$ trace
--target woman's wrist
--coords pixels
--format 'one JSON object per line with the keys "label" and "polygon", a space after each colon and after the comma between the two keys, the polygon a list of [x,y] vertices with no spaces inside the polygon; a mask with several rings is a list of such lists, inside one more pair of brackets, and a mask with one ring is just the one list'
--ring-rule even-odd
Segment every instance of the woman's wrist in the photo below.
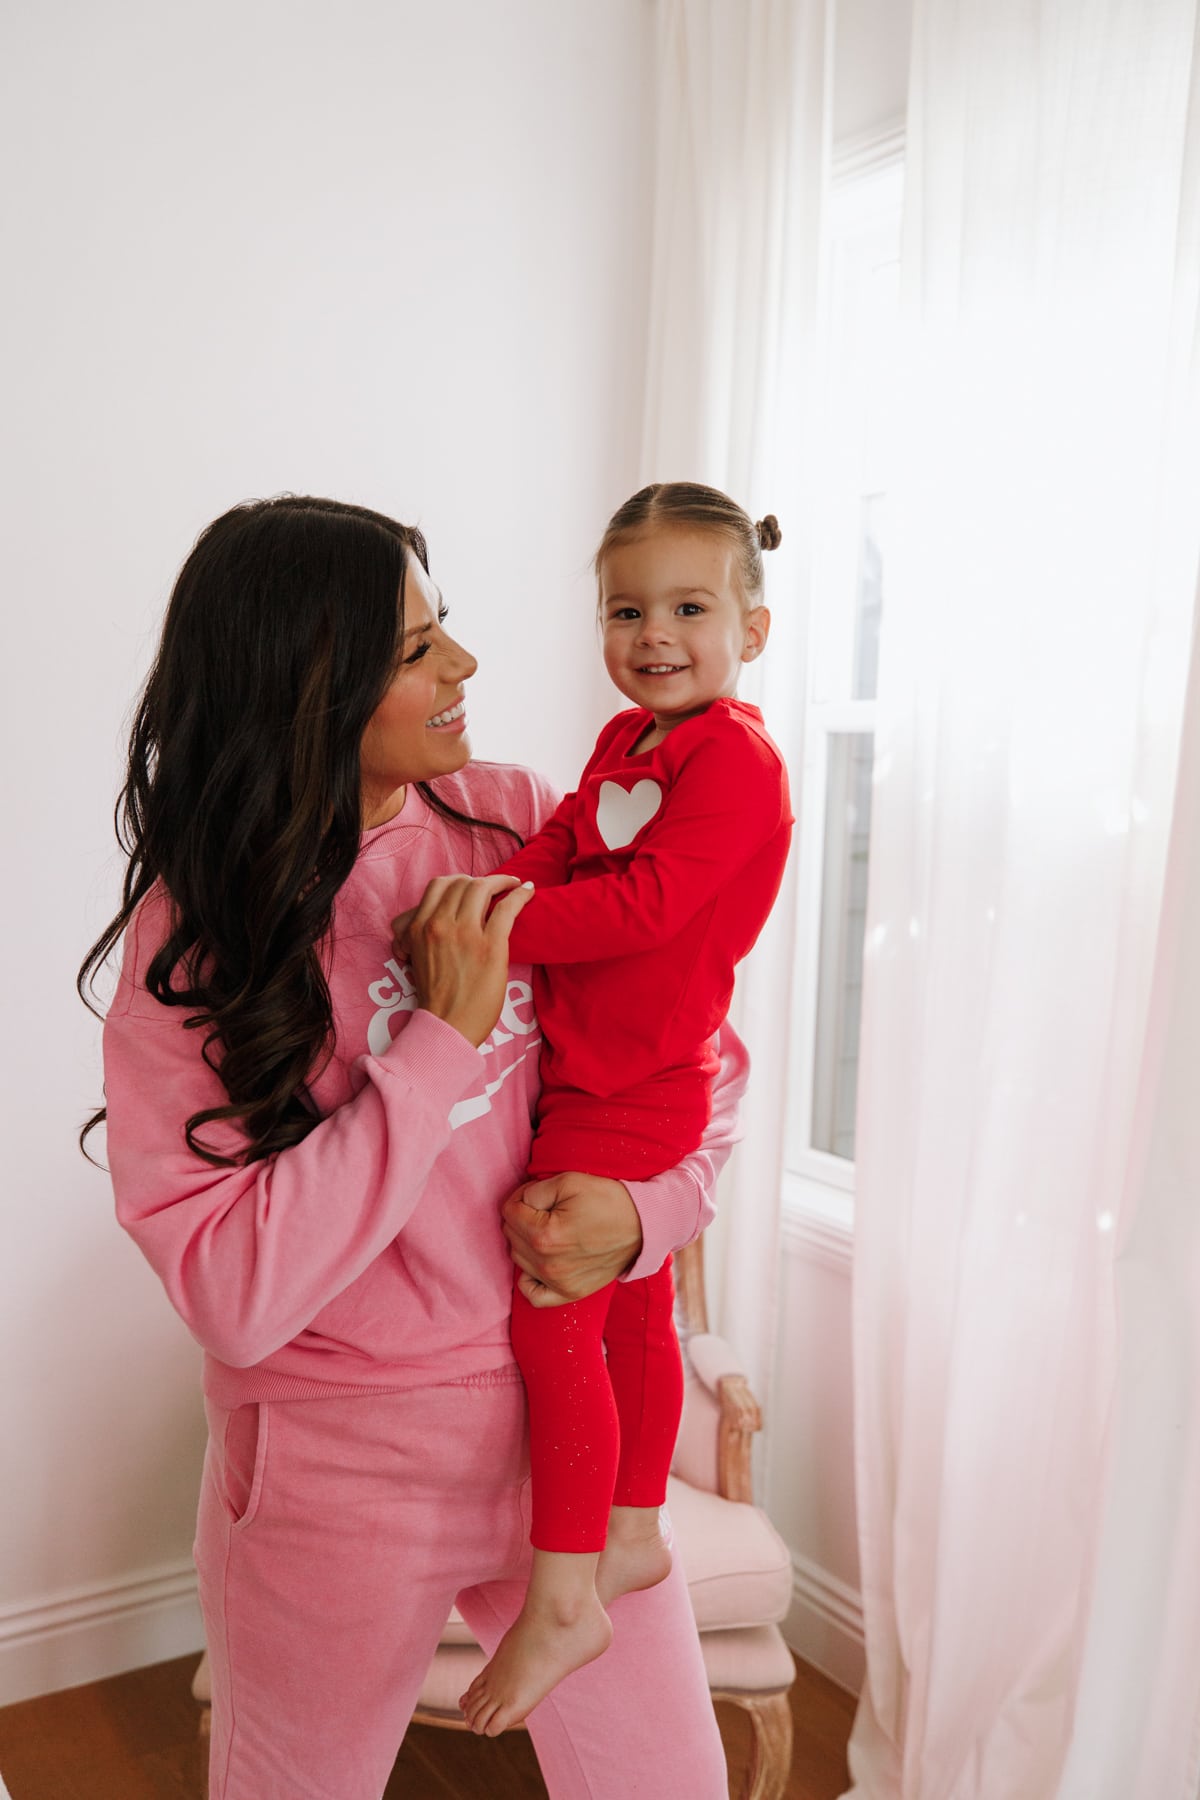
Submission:
{"label": "woman's wrist", "polygon": [[440,1008],[433,1000],[420,1001],[415,1011],[426,1013],[453,1030],[477,1051],[493,1029],[490,1025],[485,1028],[478,1016],[465,1016],[451,1007]]}

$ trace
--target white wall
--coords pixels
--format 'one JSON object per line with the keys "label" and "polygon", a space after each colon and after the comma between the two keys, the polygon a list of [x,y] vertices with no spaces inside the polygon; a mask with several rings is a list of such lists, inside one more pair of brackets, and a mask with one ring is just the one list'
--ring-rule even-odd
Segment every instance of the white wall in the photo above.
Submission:
{"label": "white wall", "polygon": [[904,120],[908,88],[908,60],[912,29],[913,0],[836,0],[836,32],[833,86],[833,131],[835,144],[840,146]]}
{"label": "white wall", "polygon": [[481,657],[472,703],[477,753],[534,762],[564,780],[576,769],[610,703],[596,668],[587,562],[606,517],[630,488],[639,428],[648,227],[648,73],[652,16],[646,0],[563,6],[558,0],[343,0],[209,0],[203,8],[138,0],[45,0],[8,14],[0,54],[0,155],[6,175],[0,230],[6,264],[4,508],[7,1013],[4,1056],[5,1164],[0,1253],[0,1440],[6,1449],[0,1564],[0,1703],[182,1651],[199,1641],[187,1560],[203,1435],[196,1352],[144,1264],[112,1224],[107,1182],[79,1159],[73,1133],[99,1093],[97,1032],[71,991],[77,961],[114,906],[119,869],[109,824],[124,724],[173,575],[199,528],[234,500],[291,489],[360,500],[424,525],[457,632]]}

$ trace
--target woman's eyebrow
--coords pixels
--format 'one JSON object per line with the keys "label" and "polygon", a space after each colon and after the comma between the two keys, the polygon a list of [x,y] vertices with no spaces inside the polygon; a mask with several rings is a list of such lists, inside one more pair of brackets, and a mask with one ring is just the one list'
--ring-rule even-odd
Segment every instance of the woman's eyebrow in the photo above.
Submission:
{"label": "woman's eyebrow", "polygon": [[[431,630],[436,621],[431,620],[426,623],[409,628],[403,634],[402,641],[406,641],[409,637]],[[440,589],[435,589],[439,610],[444,604],[444,599]]]}

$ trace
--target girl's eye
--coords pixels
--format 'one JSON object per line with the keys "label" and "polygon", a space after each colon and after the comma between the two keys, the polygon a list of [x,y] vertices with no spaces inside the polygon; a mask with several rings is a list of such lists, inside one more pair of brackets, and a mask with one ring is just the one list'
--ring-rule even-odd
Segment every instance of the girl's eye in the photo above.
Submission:
{"label": "girl's eye", "polygon": [[610,620],[623,622],[636,619],[640,616],[637,608],[630,607],[623,607],[615,610],[610,616]]}
{"label": "girl's eye", "polygon": [[681,604],[678,610],[685,617],[697,616],[703,613],[704,609],[701,604],[692,602],[686,602]]}

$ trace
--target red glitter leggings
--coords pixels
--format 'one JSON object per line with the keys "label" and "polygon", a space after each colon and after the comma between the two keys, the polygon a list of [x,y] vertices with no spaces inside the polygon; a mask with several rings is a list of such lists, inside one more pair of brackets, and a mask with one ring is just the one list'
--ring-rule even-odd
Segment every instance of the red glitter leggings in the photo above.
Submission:
{"label": "red glitter leggings", "polygon": [[610,1505],[653,1507],[662,1505],[682,1409],[683,1372],[673,1321],[673,1280],[669,1262],[653,1276],[624,1283],[616,1281],[582,1301],[551,1308],[535,1308],[514,1287],[512,1343],[528,1392],[533,1506],[531,1540],[536,1549],[571,1552],[599,1551],[604,1548]]}

